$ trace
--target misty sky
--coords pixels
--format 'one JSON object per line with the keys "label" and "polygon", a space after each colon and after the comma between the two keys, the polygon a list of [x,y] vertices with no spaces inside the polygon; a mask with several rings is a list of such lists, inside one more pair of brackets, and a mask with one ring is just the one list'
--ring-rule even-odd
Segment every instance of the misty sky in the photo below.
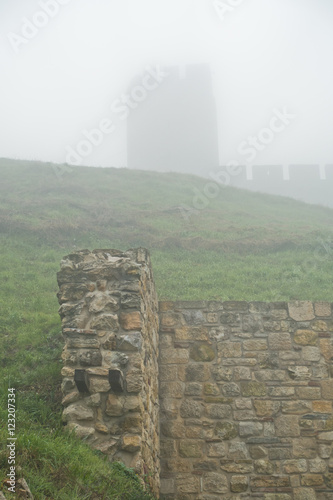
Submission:
{"label": "misty sky", "polygon": [[257,155],[255,164],[333,163],[332,131],[333,127],[333,29],[333,1],[327,0],[204,0],[0,0],[0,16],[1,36],[0,55],[2,74],[0,81],[0,157],[66,162],[68,147],[75,147],[84,137],[83,131],[93,129],[103,123],[106,131],[101,144],[93,148],[81,164],[97,166],[126,166],[126,123],[112,109],[112,105],[126,92],[131,81],[146,68],[203,63],[210,63],[218,112],[220,163],[244,159],[238,150],[240,144],[269,125],[275,110],[285,108],[295,117],[282,133],[275,134],[274,140]]}

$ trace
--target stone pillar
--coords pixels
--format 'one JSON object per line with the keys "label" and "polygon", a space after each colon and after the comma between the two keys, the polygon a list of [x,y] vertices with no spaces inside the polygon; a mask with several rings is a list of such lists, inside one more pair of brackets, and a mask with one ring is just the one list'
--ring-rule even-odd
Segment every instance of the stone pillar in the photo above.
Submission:
{"label": "stone pillar", "polygon": [[85,438],[90,445],[108,455],[111,460],[119,460],[142,476],[147,473],[147,480],[156,496],[159,492],[159,421],[158,386],[158,304],[153,281],[149,255],[145,248],[123,252],[115,250],[82,250],[64,257],[58,277],[59,291],[58,295],[65,345],[62,357],[64,363],[62,389],[64,396],[63,420],[69,429],[73,429],[79,437]]}

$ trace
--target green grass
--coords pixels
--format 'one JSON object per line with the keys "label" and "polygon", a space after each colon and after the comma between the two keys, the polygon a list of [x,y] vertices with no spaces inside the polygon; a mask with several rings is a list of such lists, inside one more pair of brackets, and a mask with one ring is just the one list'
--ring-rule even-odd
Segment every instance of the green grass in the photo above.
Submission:
{"label": "green grass", "polygon": [[36,499],[148,499],[135,475],[121,466],[106,462],[103,457],[75,438],[65,434],[61,425],[60,358],[63,342],[58,312],[56,275],[62,256],[78,249],[148,247],[151,253],[157,290],[160,299],[183,300],[257,300],[268,301],[297,299],[332,301],[333,235],[332,209],[309,205],[286,198],[269,196],[226,187],[202,210],[196,210],[189,218],[183,217],[180,208],[185,205],[192,208],[195,189],[202,193],[207,181],[193,176],[116,169],[74,168],[60,177],[52,164],[0,160],[1,181],[0,188],[0,360],[1,393],[0,464],[0,482],[7,474],[6,453],[6,391],[9,384],[17,388],[17,462]]}

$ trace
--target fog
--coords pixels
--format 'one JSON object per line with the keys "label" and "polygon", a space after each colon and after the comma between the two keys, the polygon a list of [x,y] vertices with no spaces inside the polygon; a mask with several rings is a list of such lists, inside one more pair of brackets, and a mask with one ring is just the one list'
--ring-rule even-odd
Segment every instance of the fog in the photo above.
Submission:
{"label": "fog", "polygon": [[[2,73],[1,80],[0,157],[27,159],[95,166],[153,168],[156,158],[156,170],[180,170],[207,176],[222,165],[239,164],[247,166],[249,176],[253,165],[282,165],[285,170],[290,165],[317,165],[323,181],[325,177],[325,166],[333,163],[331,132],[333,128],[333,68],[332,64],[333,38],[333,1],[327,0],[134,0],[0,0],[1,43],[0,54]],[[177,71],[181,82],[192,68],[206,68],[208,76],[201,93],[177,92],[167,79]],[[202,142],[212,152],[204,166],[194,165],[188,148],[198,148],[196,155],[203,154],[196,142],[204,133],[206,118],[212,130]],[[130,159],[130,137],[137,137],[135,130],[145,130],[146,158],[143,154],[134,164]],[[170,143],[166,153],[165,122],[180,141]],[[164,115],[165,128],[160,127],[161,137],[155,126]],[[197,86],[192,72],[190,89]],[[212,108],[208,118],[206,105]],[[205,92],[210,85],[210,98]],[[202,127],[192,127],[196,121]]]}

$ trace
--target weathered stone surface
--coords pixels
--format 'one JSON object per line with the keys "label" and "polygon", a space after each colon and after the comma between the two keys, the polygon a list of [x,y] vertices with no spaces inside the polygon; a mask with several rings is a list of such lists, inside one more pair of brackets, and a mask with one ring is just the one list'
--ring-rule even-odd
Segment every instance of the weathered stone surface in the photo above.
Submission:
{"label": "weathered stone surface", "polygon": [[118,316],[114,314],[103,314],[96,316],[91,320],[90,324],[90,328],[98,330],[103,330],[118,331],[119,327],[118,318]]}
{"label": "weathered stone surface", "polygon": [[292,348],[291,337],[289,333],[269,333],[268,340],[269,349],[274,350],[280,350],[284,351],[289,349],[291,350]]}
{"label": "weathered stone surface", "polygon": [[205,365],[202,365],[198,363],[190,363],[186,368],[186,381],[193,382],[206,382],[210,377],[209,367]]}
{"label": "weathered stone surface", "polygon": [[259,422],[240,422],[239,427],[239,434],[241,437],[258,436],[260,435],[263,429],[263,424]]}
{"label": "weathered stone surface", "polygon": [[307,465],[307,461],[304,459],[300,459],[296,460],[286,460],[283,464],[283,469],[285,473],[290,474],[294,474],[307,472],[308,468]]}
{"label": "weathered stone surface", "polygon": [[254,469],[254,468],[253,464],[251,460],[226,461],[222,460],[221,459],[221,469],[226,472],[230,473],[241,474],[249,474],[253,473]]}
{"label": "weathered stone surface", "polygon": [[209,362],[215,359],[215,353],[211,346],[207,344],[194,344],[191,349],[190,352],[190,358],[198,362]]}
{"label": "weathered stone surface", "polygon": [[210,493],[214,493],[219,494],[226,493],[228,490],[228,484],[227,477],[224,475],[219,474],[211,472],[212,473],[209,473],[205,474],[203,481],[203,490]]}
{"label": "weathered stone surface", "polygon": [[227,448],[226,443],[222,442],[213,442],[211,443],[207,443],[207,455],[208,457],[217,458],[224,458],[227,454]]}
{"label": "weathered stone surface", "polygon": [[308,401],[282,401],[281,403],[282,413],[293,414],[297,414],[301,415],[311,411],[312,407],[312,403]]}
{"label": "weathered stone surface", "polygon": [[245,340],[243,343],[244,350],[249,351],[259,351],[266,350],[268,349],[267,340],[263,340],[256,339],[252,340]]}
{"label": "weathered stone surface", "polygon": [[266,386],[264,383],[257,382],[253,381],[249,382],[241,382],[241,385],[242,395],[246,397],[253,396],[257,396],[257,397],[261,396],[265,396],[267,391]]}
{"label": "weathered stone surface", "polygon": [[271,461],[260,459],[259,460],[255,460],[254,465],[255,472],[258,474],[268,475],[272,475],[274,472],[274,465]]}
{"label": "weathered stone surface", "polygon": [[180,407],[180,414],[182,418],[200,418],[202,414],[204,409],[202,404],[198,402],[186,399],[185,399]]}
{"label": "weathered stone surface", "polygon": [[315,491],[313,489],[309,488],[296,488],[294,491],[294,500],[317,500]]}
{"label": "weathered stone surface", "polygon": [[128,335],[123,335],[118,337],[117,340],[117,349],[120,351],[140,351],[142,347],[142,337],[140,332],[136,332]]}
{"label": "weathered stone surface", "polygon": [[212,369],[212,374],[213,378],[217,381],[231,381],[233,376],[233,369],[231,368],[226,368],[218,366],[219,367],[214,366]]}
{"label": "weathered stone surface", "polygon": [[119,316],[119,320],[121,327],[125,330],[141,330],[142,325],[142,321],[141,314],[139,311],[134,311],[132,312],[121,312]]}
{"label": "weathered stone surface", "polygon": [[322,317],[331,316],[332,312],[331,308],[331,304],[327,302],[317,302],[314,304],[315,314],[317,316]]}
{"label": "weathered stone surface", "polygon": [[307,321],[311,320],[315,318],[314,312],[314,308],[312,303],[308,301],[296,301],[288,303],[288,307],[290,317],[296,321]]}
{"label": "weathered stone surface", "polygon": [[106,378],[98,377],[90,377],[89,380],[89,390],[91,393],[108,392],[109,392],[111,388],[109,382],[110,381]]}
{"label": "weathered stone surface", "polygon": [[329,400],[333,400],[333,380],[331,379],[327,380],[325,380],[321,382],[321,391],[323,399]]}
{"label": "weathered stone surface", "polygon": [[223,358],[238,358],[242,356],[242,346],[241,342],[224,341],[220,346],[219,344],[219,352]]}
{"label": "weathered stone surface", "polygon": [[209,341],[208,328],[204,327],[197,327],[183,326],[183,327],[175,329],[175,339],[178,341],[186,340],[199,341]]}
{"label": "weathered stone surface", "polygon": [[290,366],[292,367],[288,367],[288,373],[290,378],[294,380],[308,380],[310,379],[312,374],[312,370],[308,367],[304,366]]}
{"label": "weathered stone surface", "polygon": [[223,440],[229,440],[236,437],[238,435],[238,431],[237,427],[234,423],[230,422],[218,422],[215,427],[214,433],[215,435]]}
{"label": "weathered stone surface", "polygon": [[141,446],[141,440],[139,436],[135,436],[125,435],[122,438],[120,447],[123,451],[127,451],[128,452],[133,453],[140,450]]}
{"label": "weathered stone surface", "polygon": [[255,400],[253,404],[254,404],[255,409],[257,416],[262,417],[270,417],[277,414],[279,412],[280,408],[280,402],[276,401],[264,400]]}
{"label": "weathered stone surface", "polygon": [[78,423],[70,422],[67,427],[70,431],[74,431],[75,435],[80,439],[87,439],[92,437],[95,433],[95,429],[92,427],[86,427],[76,424]]}
{"label": "weathered stone surface", "polygon": [[68,422],[76,420],[80,421],[85,420],[89,421],[93,420],[94,416],[93,410],[89,408],[87,408],[81,404],[73,404],[64,409],[63,414],[63,420],[64,422]]}
{"label": "weathered stone surface", "polygon": [[318,338],[318,334],[312,330],[297,330],[294,336],[294,342],[297,344],[305,346],[316,346],[317,344]]}
{"label": "weathered stone surface", "polygon": [[297,394],[300,399],[316,400],[320,398],[321,396],[321,391],[319,387],[300,387],[296,389]]}
{"label": "weathered stone surface", "polygon": [[107,293],[98,292],[94,292],[89,296],[90,300],[89,311],[91,313],[98,313],[103,311],[106,312],[108,311],[113,312],[118,310],[119,308],[118,300],[111,295]]}
{"label": "weathered stone surface", "polygon": [[232,414],[230,406],[221,404],[208,404],[206,408],[206,412],[208,417],[214,419],[226,419],[231,418]]}
{"label": "weathered stone surface", "polygon": [[180,477],[177,474],[176,486],[177,484],[177,493],[182,496],[179,498],[187,498],[183,495],[185,494],[189,494],[198,493],[199,491],[199,478],[191,476],[184,475]]}
{"label": "weathered stone surface", "polygon": [[298,416],[288,415],[284,415],[276,418],[275,423],[276,431],[276,435],[280,437],[294,437],[300,435],[299,418]]}
{"label": "weathered stone surface", "polygon": [[141,370],[135,369],[134,369],[127,373],[126,378],[126,384],[127,392],[132,393],[136,393],[140,392],[143,388],[143,378]]}
{"label": "weathered stone surface", "polygon": [[181,440],[179,444],[179,453],[181,457],[188,458],[198,458],[202,456],[202,446],[200,442],[187,439],[189,440]]}
{"label": "weathered stone surface", "polygon": [[302,348],[302,356],[305,361],[313,361],[311,362],[317,361],[315,362],[320,361],[321,354],[320,353],[320,349],[317,347],[312,347],[306,346]]}

